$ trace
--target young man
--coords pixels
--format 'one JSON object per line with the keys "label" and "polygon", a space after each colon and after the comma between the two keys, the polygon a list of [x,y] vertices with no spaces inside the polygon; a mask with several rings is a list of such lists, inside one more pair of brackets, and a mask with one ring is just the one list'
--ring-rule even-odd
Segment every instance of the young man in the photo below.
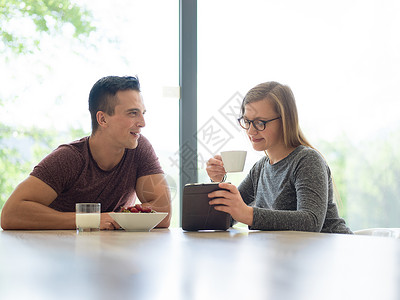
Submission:
{"label": "young man", "polygon": [[97,81],[90,92],[89,99],[89,109],[92,121],[92,134],[72,143],[60,146],[41,161],[33,170],[26,180],[19,184],[3,207],[1,218],[1,228],[6,229],[75,229],[75,204],[81,202],[100,202],[102,211],[100,229],[111,230],[120,228],[118,224],[109,216],[108,212],[119,211],[121,206],[133,205],[136,195],[144,206],[150,206],[157,211],[170,213],[157,227],[169,227],[171,215],[170,193],[157,157],[149,141],[139,133],[145,125],[144,114],[145,110],[140,91],[140,84],[136,77],[126,77],[108,76]]}

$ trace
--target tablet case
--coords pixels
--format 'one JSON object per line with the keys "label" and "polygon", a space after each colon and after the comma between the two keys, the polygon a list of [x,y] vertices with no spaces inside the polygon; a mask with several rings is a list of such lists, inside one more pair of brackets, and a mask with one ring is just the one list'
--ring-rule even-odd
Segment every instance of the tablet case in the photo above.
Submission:
{"label": "tablet case", "polygon": [[217,183],[193,183],[191,184],[186,184],[183,192],[182,215],[182,229],[187,231],[210,230],[227,230],[231,224],[231,216],[227,213],[215,210],[208,202],[212,199],[208,197],[208,193],[220,189]]}

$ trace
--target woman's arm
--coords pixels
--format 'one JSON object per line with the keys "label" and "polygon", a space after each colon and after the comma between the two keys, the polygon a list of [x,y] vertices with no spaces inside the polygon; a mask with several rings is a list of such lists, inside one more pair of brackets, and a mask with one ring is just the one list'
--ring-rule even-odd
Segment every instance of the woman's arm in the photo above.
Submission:
{"label": "woman's arm", "polygon": [[253,222],[253,207],[249,206],[244,202],[238,189],[233,185],[229,183],[219,183],[220,190],[215,191],[207,195],[212,200],[208,203],[211,205],[215,205],[214,209],[225,212],[230,214],[234,220],[246,224],[250,226]]}
{"label": "woman's arm", "polygon": [[[327,210],[329,191],[329,182],[331,179],[328,173],[328,168],[322,157],[316,153],[310,153],[292,164],[291,182],[282,181],[283,187],[279,190],[279,194],[274,195],[275,206],[279,200],[281,204],[273,209],[269,209],[257,207],[254,208],[254,220],[251,229],[270,230],[292,230],[316,232],[320,232],[324,223]],[[257,190],[257,197],[266,197],[267,192],[262,190]]]}

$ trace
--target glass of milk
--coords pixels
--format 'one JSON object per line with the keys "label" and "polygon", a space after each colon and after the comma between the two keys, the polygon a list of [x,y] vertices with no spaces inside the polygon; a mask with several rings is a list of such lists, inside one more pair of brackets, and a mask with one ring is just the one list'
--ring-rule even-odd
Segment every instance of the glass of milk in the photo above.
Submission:
{"label": "glass of milk", "polygon": [[101,203],[76,203],[76,227],[79,232],[85,232],[96,231],[100,230],[100,223]]}

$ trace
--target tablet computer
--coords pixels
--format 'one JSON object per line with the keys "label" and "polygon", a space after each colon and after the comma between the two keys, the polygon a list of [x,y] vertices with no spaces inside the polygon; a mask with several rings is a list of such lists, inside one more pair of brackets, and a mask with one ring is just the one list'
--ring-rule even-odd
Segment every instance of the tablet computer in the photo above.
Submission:
{"label": "tablet computer", "polygon": [[186,184],[183,191],[182,214],[182,229],[187,231],[210,230],[227,230],[231,224],[231,216],[227,213],[215,210],[213,206],[208,203],[212,199],[208,197],[208,193],[220,189],[217,182],[213,183],[198,183]]}

